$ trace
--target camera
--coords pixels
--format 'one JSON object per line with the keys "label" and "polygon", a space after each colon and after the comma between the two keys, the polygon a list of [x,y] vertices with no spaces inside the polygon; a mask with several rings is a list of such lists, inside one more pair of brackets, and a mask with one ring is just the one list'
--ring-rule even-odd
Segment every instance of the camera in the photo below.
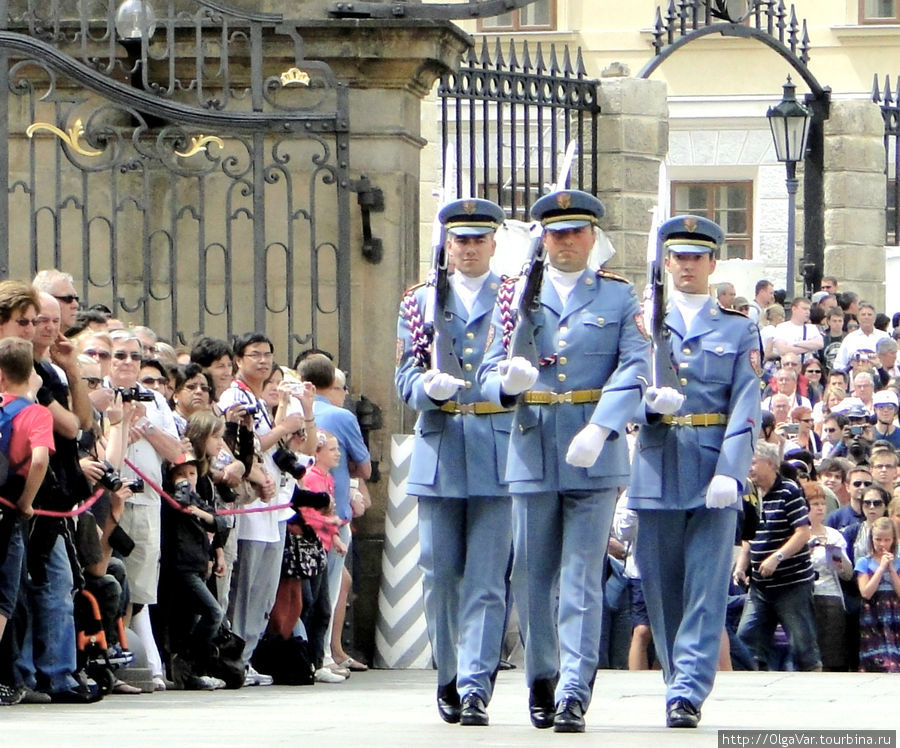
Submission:
{"label": "camera", "polygon": [[144,392],[136,385],[129,387],[119,387],[115,388],[116,393],[121,395],[122,402],[129,402],[133,401],[144,402],[153,402],[155,399],[152,392]]}
{"label": "camera", "polygon": [[259,411],[260,407],[258,404],[254,403],[252,404],[248,404],[244,406],[244,414],[252,416],[256,415]]}
{"label": "camera", "polygon": [[864,433],[865,425],[850,425],[850,431],[851,435],[855,436],[859,436]]}
{"label": "camera", "polygon": [[797,436],[799,432],[799,424],[793,423],[785,423],[782,428],[782,433],[786,436]]}
{"label": "camera", "polygon": [[309,459],[298,459],[295,453],[288,449],[282,448],[278,448],[273,455],[273,460],[276,466],[283,472],[287,473],[296,479],[302,478],[311,462]]}
{"label": "camera", "polygon": [[135,478],[127,483],[126,486],[134,493],[143,493],[145,489],[145,484],[143,479],[139,478]]}
{"label": "camera", "polygon": [[174,484],[172,494],[172,498],[184,507],[191,506],[194,502],[194,497],[195,495],[191,488],[190,483],[187,479],[181,479]]}
{"label": "camera", "polygon": [[106,460],[101,461],[103,468],[103,474],[98,478],[97,483],[107,490],[114,492],[119,490],[122,486],[123,482],[116,469]]}

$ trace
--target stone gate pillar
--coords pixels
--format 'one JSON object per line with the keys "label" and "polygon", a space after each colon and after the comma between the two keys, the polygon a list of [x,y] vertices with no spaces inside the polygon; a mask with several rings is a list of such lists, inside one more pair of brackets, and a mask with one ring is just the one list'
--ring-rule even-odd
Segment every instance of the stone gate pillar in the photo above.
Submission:
{"label": "stone gate pillar", "polygon": [[856,291],[864,299],[873,303],[876,309],[883,309],[885,301],[885,231],[884,124],[878,105],[868,101],[832,101],[829,119],[825,121],[824,182],[824,233],[825,242],[824,275],[835,275],[840,280],[840,289]]}
{"label": "stone gate pillar", "polygon": [[642,288],[646,279],[647,266],[646,261],[648,234],[651,227],[651,210],[658,200],[659,165],[668,151],[668,109],[666,84],[661,81],[629,77],[624,66],[615,64],[603,71],[598,99],[601,107],[599,130],[598,196],[606,207],[606,215],[601,224],[618,254],[605,266],[623,274]]}

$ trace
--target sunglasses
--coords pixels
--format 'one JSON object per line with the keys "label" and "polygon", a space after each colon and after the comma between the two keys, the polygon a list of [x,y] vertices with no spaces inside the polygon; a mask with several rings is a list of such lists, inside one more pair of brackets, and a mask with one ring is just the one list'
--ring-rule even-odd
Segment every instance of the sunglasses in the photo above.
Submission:
{"label": "sunglasses", "polygon": [[827,427],[822,430],[826,433],[833,433],[838,431],[838,429],[836,428],[827,428]]}
{"label": "sunglasses", "polygon": [[86,382],[89,389],[96,389],[100,387],[103,382],[102,378],[98,377],[86,376],[82,376],[81,379]]}
{"label": "sunglasses", "polygon": [[16,320],[16,324],[23,328],[30,326],[34,326],[36,327],[38,323],[37,319],[20,318]]}
{"label": "sunglasses", "polygon": [[133,361],[142,361],[142,354],[137,352],[116,351],[112,354],[115,359],[120,361],[124,361],[130,358]]}
{"label": "sunglasses", "polygon": [[140,379],[141,383],[148,387],[152,387],[156,385],[162,386],[168,384],[168,379],[164,377],[151,377],[146,377]]}
{"label": "sunglasses", "polygon": [[872,481],[854,481],[853,480],[852,485],[857,488],[862,487],[868,487],[872,485]]}
{"label": "sunglasses", "polygon": [[884,501],[880,500],[863,500],[862,503],[864,506],[871,507],[879,507],[884,505]]}
{"label": "sunglasses", "polygon": [[816,374],[821,374],[823,370],[819,369],[814,369],[808,368],[806,371],[807,374],[815,373]]}
{"label": "sunglasses", "polygon": [[75,302],[79,302],[80,299],[78,295],[74,294],[67,295],[54,295],[54,298],[61,302],[68,304]]}
{"label": "sunglasses", "polygon": [[207,385],[198,383],[192,383],[190,384],[184,384],[183,388],[191,391],[195,391],[199,390],[203,392],[210,392],[211,388]]}
{"label": "sunglasses", "polygon": [[111,353],[107,351],[101,350],[90,349],[86,349],[83,354],[93,358],[97,358],[104,361],[111,359]]}

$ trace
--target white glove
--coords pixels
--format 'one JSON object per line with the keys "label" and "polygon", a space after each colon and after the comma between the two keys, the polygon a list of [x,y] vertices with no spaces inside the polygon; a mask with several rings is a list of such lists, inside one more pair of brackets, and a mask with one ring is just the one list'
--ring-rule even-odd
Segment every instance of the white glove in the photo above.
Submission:
{"label": "white glove", "polygon": [[729,476],[717,474],[711,479],[706,496],[706,506],[709,508],[726,508],[736,504],[740,499],[738,492],[738,485],[736,480]]}
{"label": "white glove", "polygon": [[685,399],[684,395],[673,388],[669,387],[648,387],[645,392],[644,399],[647,408],[650,412],[667,415],[674,414],[679,410]]}
{"label": "white glove", "polygon": [[587,425],[574,436],[566,453],[566,462],[572,466],[588,468],[594,465],[611,431],[608,427],[592,424]]}
{"label": "white glove", "polygon": [[444,401],[449,399],[461,388],[465,386],[465,381],[453,377],[449,374],[435,370],[431,370],[424,375],[423,382],[423,388],[426,394],[435,401]]}
{"label": "white glove", "polygon": [[514,356],[513,358],[499,362],[497,368],[503,393],[510,396],[518,395],[532,387],[537,380],[539,374],[538,369],[531,364],[527,359],[521,356]]}

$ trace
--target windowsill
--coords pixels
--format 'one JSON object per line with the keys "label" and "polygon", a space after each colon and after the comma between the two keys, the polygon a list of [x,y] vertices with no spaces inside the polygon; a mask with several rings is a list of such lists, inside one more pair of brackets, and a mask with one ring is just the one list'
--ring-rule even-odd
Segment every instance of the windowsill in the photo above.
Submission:
{"label": "windowsill", "polygon": [[832,26],[831,29],[836,37],[846,43],[870,43],[875,39],[881,38],[886,42],[895,43],[900,36],[900,23],[895,22]]}

